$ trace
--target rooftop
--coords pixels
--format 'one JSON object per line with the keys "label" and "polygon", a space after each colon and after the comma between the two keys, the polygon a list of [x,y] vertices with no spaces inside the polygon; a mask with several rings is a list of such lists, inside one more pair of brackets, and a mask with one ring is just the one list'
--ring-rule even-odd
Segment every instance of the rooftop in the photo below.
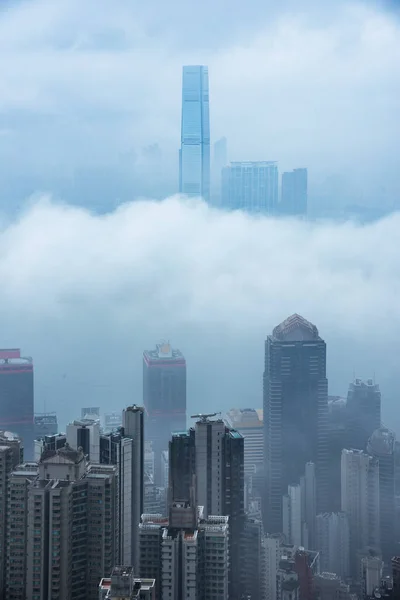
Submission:
{"label": "rooftop", "polygon": [[144,351],[143,356],[144,360],[147,364],[152,363],[164,362],[175,363],[185,363],[184,357],[180,350],[176,349],[173,349],[169,342],[162,342],[157,344],[155,350]]}
{"label": "rooftop", "polygon": [[239,430],[243,428],[263,428],[263,409],[247,408],[232,408],[226,413],[225,418],[229,425],[234,428]]}
{"label": "rooftop", "polygon": [[319,333],[317,327],[300,315],[295,313],[274,328],[272,337],[278,340],[286,342],[301,341],[315,341],[320,340]]}
{"label": "rooftop", "polygon": [[373,432],[368,442],[367,451],[370,454],[380,456],[389,456],[394,454],[395,444],[396,439],[394,433],[385,427],[381,427]]}
{"label": "rooftop", "polygon": [[84,460],[84,456],[82,448],[76,450],[70,447],[67,442],[64,447],[56,450],[52,450],[48,449],[43,452],[40,459],[40,463],[49,462],[55,462],[53,459],[55,458],[59,460],[70,462],[75,464],[79,463]]}

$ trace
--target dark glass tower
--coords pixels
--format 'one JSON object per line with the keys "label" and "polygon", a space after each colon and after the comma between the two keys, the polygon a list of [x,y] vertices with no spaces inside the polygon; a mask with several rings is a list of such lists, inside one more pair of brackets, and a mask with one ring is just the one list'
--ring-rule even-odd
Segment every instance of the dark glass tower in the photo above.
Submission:
{"label": "dark glass tower", "polygon": [[347,447],[365,451],[369,439],[373,432],[381,427],[381,395],[379,385],[374,383],[373,379],[369,379],[365,382],[360,379],[356,379],[350,384],[347,399]]}
{"label": "dark glass tower", "polygon": [[169,451],[170,476],[169,487],[171,501],[189,501],[191,496],[191,487],[195,481],[195,491],[196,505],[204,507],[205,517],[216,515],[229,517],[230,571],[230,598],[240,598],[238,591],[241,586],[241,558],[240,554],[245,522],[244,499],[244,439],[240,433],[228,427],[221,419],[213,420],[208,418],[216,415],[198,415],[199,419],[194,429],[173,435]]}
{"label": "dark glass tower", "polygon": [[155,351],[145,351],[143,355],[143,402],[146,416],[145,421],[145,439],[152,442],[155,459],[155,483],[159,484],[161,467],[161,452],[168,449],[169,441],[173,432],[186,430],[186,361],[180,351],[172,349],[169,343],[157,344]]}
{"label": "dark glass tower", "polygon": [[295,314],[276,327],[265,343],[264,400],[264,420],[266,471],[266,491],[264,499],[263,515],[266,531],[273,533],[282,532],[282,497],[287,491],[287,485],[299,482],[307,462],[315,462],[317,469],[317,509],[319,513],[326,510],[327,496],[327,405],[326,344],[321,338],[316,327],[299,315]]}
{"label": "dark glass tower", "polygon": [[386,567],[390,567],[390,560],[397,550],[396,545],[396,521],[395,498],[395,437],[394,433],[383,427],[374,431],[368,442],[367,447],[367,453],[379,460],[379,492],[380,536],[382,556]]}
{"label": "dark glass tower", "polygon": [[33,460],[34,448],[34,384],[32,359],[21,357],[19,349],[0,350],[0,429],[16,433],[23,441],[25,460]]}

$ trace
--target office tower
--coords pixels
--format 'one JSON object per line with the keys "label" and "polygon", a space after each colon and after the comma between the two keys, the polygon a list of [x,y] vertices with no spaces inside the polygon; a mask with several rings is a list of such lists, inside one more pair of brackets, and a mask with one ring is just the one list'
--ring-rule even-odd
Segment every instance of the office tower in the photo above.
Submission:
{"label": "office tower", "polygon": [[360,450],[349,450],[345,449],[342,453],[341,478],[342,511],[348,515],[350,542],[350,569],[352,577],[357,578],[359,574],[359,555],[369,548],[379,550],[380,546],[379,523],[379,463],[377,459],[370,456]]}
{"label": "office tower", "polygon": [[169,503],[176,501],[190,501],[193,491],[194,479],[196,471],[196,446],[195,431],[192,427],[189,431],[173,434],[172,439],[169,444],[169,484],[168,497]]}
{"label": "office tower", "polygon": [[100,463],[100,424],[99,420],[84,418],[83,419],[74,421],[68,424],[66,430],[66,442],[74,449],[82,448],[84,454],[88,457],[91,462],[96,463]]}
{"label": "office tower", "polygon": [[229,427],[239,432],[244,439],[244,470],[245,474],[252,474],[263,468],[264,462],[264,446],[263,419],[263,409],[256,409],[249,408],[245,409],[230,409],[224,416],[224,420]]}
{"label": "office tower", "polygon": [[50,413],[36,413],[34,416],[34,437],[35,441],[43,438],[46,436],[58,434],[58,427],[57,416],[55,412]]}
{"label": "office tower", "polygon": [[7,528],[8,524],[7,502],[7,498],[9,491],[9,477],[11,473],[22,461],[22,444],[18,438],[8,438],[3,435],[0,438],[0,590],[5,590],[5,577],[7,560],[6,545]]}
{"label": "office tower", "polygon": [[252,213],[257,213],[269,215],[275,214],[277,208],[278,194],[278,168],[276,162],[268,161],[260,161],[258,162],[231,162],[229,166],[225,167],[222,174],[222,207],[228,210],[241,210]]}
{"label": "office tower", "polygon": [[276,327],[265,343],[264,398],[264,424],[266,467],[266,490],[263,514],[266,532],[275,533],[282,532],[282,497],[286,492],[288,485],[298,481],[303,474],[305,463],[312,462],[316,464],[317,496],[317,506],[319,510],[326,505],[327,499],[327,390],[326,367],[326,345],[319,335],[317,327],[295,313]]}
{"label": "office tower", "polygon": [[229,528],[227,516],[213,516],[206,518],[200,506],[197,511],[193,511],[191,506],[186,503],[175,503],[170,514],[174,521],[172,527],[169,520],[158,515],[143,515],[139,529],[140,543],[140,576],[156,580],[156,598],[168,598],[175,600],[186,598],[193,600],[228,600]]}
{"label": "office tower", "polygon": [[8,598],[29,598],[33,600],[43,600],[47,598],[97,600],[99,580],[104,572],[111,572],[113,566],[118,560],[118,491],[116,467],[106,465],[88,465],[82,451],[73,450],[68,445],[56,452],[50,451],[43,455],[39,464],[20,465],[10,476],[10,489],[8,507],[9,528],[7,542],[8,555],[16,558],[7,565],[6,590]]}
{"label": "office tower", "polygon": [[201,197],[208,203],[210,199],[210,135],[209,112],[209,91],[208,68],[204,66],[183,66],[182,89],[181,145],[179,158],[180,178],[180,193],[190,196]]}
{"label": "office tower", "polygon": [[162,343],[157,345],[155,350],[143,352],[143,398],[146,415],[145,425],[146,429],[146,440],[152,442],[155,462],[155,483],[159,485],[161,477],[161,452],[168,449],[169,441],[173,432],[186,430],[186,362],[181,352],[172,348],[169,343]]}
{"label": "office tower", "polygon": [[381,395],[379,385],[374,383],[373,379],[369,379],[365,382],[360,379],[356,379],[349,386],[347,401],[348,447],[359,449],[365,451],[370,437],[375,430],[380,428],[381,424]]}
{"label": "office tower", "polygon": [[18,435],[23,441],[25,459],[32,460],[34,448],[34,398],[33,367],[32,358],[22,357],[19,349],[2,349],[0,353],[0,430],[9,431]]}
{"label": "office tower", "polygon": [[370,438],[367,445],[367,451],[369,455],[379,460],[379,492],[380,498],[379,502],[380,514],[380,534],[382,557],[386,565],[390,566],[390,561],[396,550],[396,521],[395,498],[395,456],[394,452],[395,444],[395,437],[394,433],[383,427],[374,432]]}
{"label": "office tower", "polygon": [[350,557],[349,550],[350,546],[349,527],[347,515],[341,511],[337,513],[322,513],[317,515],[316,524],[316,533],[317,547],[320,552],[320,562],[321,570],[324,571],[337,574],[344,582],[350,575]]}
{"label": "office tower", "polygon": [[323,572],[314,576],[314,582],[315,596],[316,600],[351,600],[355,597],[350,592],[350,587],[343,582],[337,574],[330,572]]}
{"label": "office tower", "polygon": [[287,494],[283,496],[283,530],[287,543],[298,546],[302,546],[302,507],[301,488],[299,484],[289,485]]}
{"label": "office tower", "polygon": [[99,600],[155,600],[155,579],[143,579],[135,577],[133,568],[130,566],[118,566],[113,568],[111,576],[106,578],[101,579],[99,587]]}
{"label": "office tower", "polygon": [[100,407],[84,407],[82,408],[81,409],[81,419],[83,420],[87,420],[87,419],[96,421],[100,421]]}
{"label": "office tower", "polygon": [[304,474],[300,479],[302,510],[301,508],[302,528],[302,545],[311,551],[316,549],[315,529],[316,525],[316,484],[315,467],[314,463],[310,462],[305,465],[305,470]]}
{"label": "office tower", "polygon": [[279,207],[279,213],[288,216],[306,216],[307,212],[307,169],[303,168],[299,168],[289,172],[282,173],[281,200]]}
{"label": "office tower", "polygon": [[327,508],[329,512],[339,512],[341,508],[341,458],[342,450],[350,445],[347,442],[347,399],[336,396],[328,396],[328,416],[327,439],[327,451],[328,461],[327,470],[329,474],[328,489],[328,501]]}
{"label": "office tower", "polygon": [[103,433],[107,434],[118,429],[118,428],[122,426],[121,412],[113,412],[109,413],[105,413],[104,416],[104,424]]}
{"label": "office tower", "polygon": [[221,202],[222,182],[222,169],[227,166],[228,162],[227,151],[227,141],[226,137],[223,137],[214,143],[213,150],[213,158],[212,181],[212,203],[216,206],[220,206]]}

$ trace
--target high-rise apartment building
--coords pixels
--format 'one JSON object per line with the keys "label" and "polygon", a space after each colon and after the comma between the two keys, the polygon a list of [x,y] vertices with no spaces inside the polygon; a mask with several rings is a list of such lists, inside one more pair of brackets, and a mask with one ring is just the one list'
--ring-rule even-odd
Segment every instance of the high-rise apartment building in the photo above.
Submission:
{"label": "high-rise apartment building", "polygon": [[210,199],[210,134],[209,111],[209,91],[208,68],[204,66],[183,66],[182,91],[181,146],[179,156],[180,186],[180,193],[194,197],[202,197],[207,203]]}
{"label": "high-rise apartment building", "polygon": [[288,485],[288,493],[283,496],[283,525],[282,529],[286,539],[287,543],[298,546],[302,546],[302,507],[301,488],[299,484]]}
{"label": "high-rise apartment building", "polygon": [[368,440],[375,430],[380,428],[381,424],[381,394],[379,386],[371,378],[365,382],[357,377],[350,385],[348,392],[346,409],[347,411],[347,428],[348,426],[347,439],[348,447],[354,448],[365,451],[367,446]]}
{"label": "high-rise apartment building", "polygon": [[103,573],[111,572],[113,566],[118,560],[118,489],[116,467],[106,465],[88,465],[82,451],[73,450],[68,445],[58,451],[48,451],[43,455],[39,464],[26,464],[19,467],[10,476],[10,488],[8,502],[8,519],[7,554],[10,559],[7,564],[6,597],[36,600],[56,599],[63,600],[97,600],[99,581]]}
{"label": "high-rise apartment building", "polygon": [[135,577],[133,568],[130,566],[115,566],[110,577],[101,579],[99,587],[99,600],[156,600],[155,591],[155,579],[144,579]]}
{"label": "high-rise apartment building", "polygon": [[258,162],[231,162],[230,165],[224,168],[222,174],[222,207],[228,210],[241,210],[247,212],[254,213],[267,214],[271,215],[276,213],[278,200],[278,168],[276,162],[268,161],[260,161]]}
{"label": "high-rise apartment building", "polygon": [[341,508],[341,458],[342,450],[349,446],[347,442],[347,403],[346,398],[335,396],[328,396],[328,421],[327,434],[328,454],[328,465],[327,470],[329,474],[328,489],[328,497],[327,512],[340,512]]}
{"label": "high-rise apartment building", "polygon": [[229,520],[227,516],[205,516],[201,507],[196,511],[186,503],[176,503],[171,507],[172,513],[169,521],[159,515],[143,515],[139,530],[140,540],[140,576],[156,580],[156,598],[178,600],[185,598],[192,600],[228,600],[229,597],[236,598],[228,595],[229,571]]}
{"label": "high-rise apartment building", "polygon": [[307,212],[307,193],[308,181],[307,169],[303,168],[297,168],[290,172],[282,173],[281,198],[279,209],[279,213],[288,216],[306,216]]}
{"label": "high-rise apartment building", "polygon": [[18,438],[9,438],[3,435],[0,438],[0,590],[5,590],[5,577],[7,561],[7,549],[6,545],[8,521],[7,504],[7,499],[9,491],[9,478],[11,473],[18,465],[22,463],[22,444]]}
{"label": "high-rise apartment building", "polygon": [[286,492],[288,485],[299,481],[304,472],[305,464],[312,461],[316,466],[317,496],[317,509],[325,508],[327,501],[327,389],[326,366],[326,346],[315,326],[299,315],[295,314],[276,327],[265,342],[264,399],[264,424],[266,468],[266,491],[263,515],[266,531],[273,533],[282,532],[282,497]]}
{"label": "high-rise apartment building", "polygon": [[350,546],[349,527],[347,515],[341,511],[337,513],[322,513],[317,515],[316,524],[316,530],[317,546],[320,552],[320,562],[321,570],[326,572],[335,573],[345,582],[350,575]]}
{"label": "high-rise apartment building", "polygon": [[316,511],[316,491],[315,468],[314,463],[307,463],[305,466],[305,473],[300,479],[300,484],[293,484],[288,486],[287,494],[283,496],[283,532],[288,543],[298,546],[302,546],[310,550],[316,549],[315,531]]}
{"label": "high-rise apartment building", "polygon": [[34,451],[34,390],[33,367],[32,359],[28,357],[21,357],[20,349],[2,349],[0,353],[0,430],[10,431],[16,434],[22,439],[24,447],[24,456],[26,460],[32,460]]}
{"label": "high-rise apartment building", "polygon": [[173,432],[186,430],[186,363],[185,359],[180,351],[172,348],[169,343],[159,343],[155,350],[143,352],[143,401],[145,413],[146,440],[152,442],[155,464],[155,483],[159,485],[161,477],[161,452],[168,449],[169,441]]}
{"label": "high-rise apartment building", "polygon": [[396,550],[396,520],[395,497],[395,434],[386,428],[382,427],[374,432],[370,438],[367,445],[367,451],[369,455],[379,460],[379,494],[380,498],[379,502],[380,518],[380,536],[382,557],[387,567],[390,567],[390,561]]}
{"label": "high-rise apartment building", "polygon": [[380,548],[379,471],[379,463],[377,459],[370,456],[360,450],[349,450],[345,449],[342,453],[342,472],[341,479],[342,511],[346,513],[348,518],[350,539],[350,569],[352,577],[358,578],[360,570],[360,557],[369,547],[378,552]]}
{"label": "high-rise apartment building", "polygon": [[144,506],[144,454],[145,450],[144,437],[144,408],[133,405],[123,410],[122,427],[120,477],[121,481],[121,488],[120,493],[121,501],[120,512],[121,510],[122,555],[124,564],[129,564],[137,570],[139,566],[139,534],[138,529]]}

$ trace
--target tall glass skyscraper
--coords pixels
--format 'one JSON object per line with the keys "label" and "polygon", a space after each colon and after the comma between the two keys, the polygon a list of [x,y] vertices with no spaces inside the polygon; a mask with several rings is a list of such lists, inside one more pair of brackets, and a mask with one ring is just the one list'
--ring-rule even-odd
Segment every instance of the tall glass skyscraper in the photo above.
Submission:
{"label": "tall glass skyscraper", "polygon": [[209,114],[209,94],[208,67],[202,66],[183,66],[182,91],[181,149],[179,154],[180,170],[180,193],[190,196],[199,196],[209,203],[210,197],[210,137]]}

